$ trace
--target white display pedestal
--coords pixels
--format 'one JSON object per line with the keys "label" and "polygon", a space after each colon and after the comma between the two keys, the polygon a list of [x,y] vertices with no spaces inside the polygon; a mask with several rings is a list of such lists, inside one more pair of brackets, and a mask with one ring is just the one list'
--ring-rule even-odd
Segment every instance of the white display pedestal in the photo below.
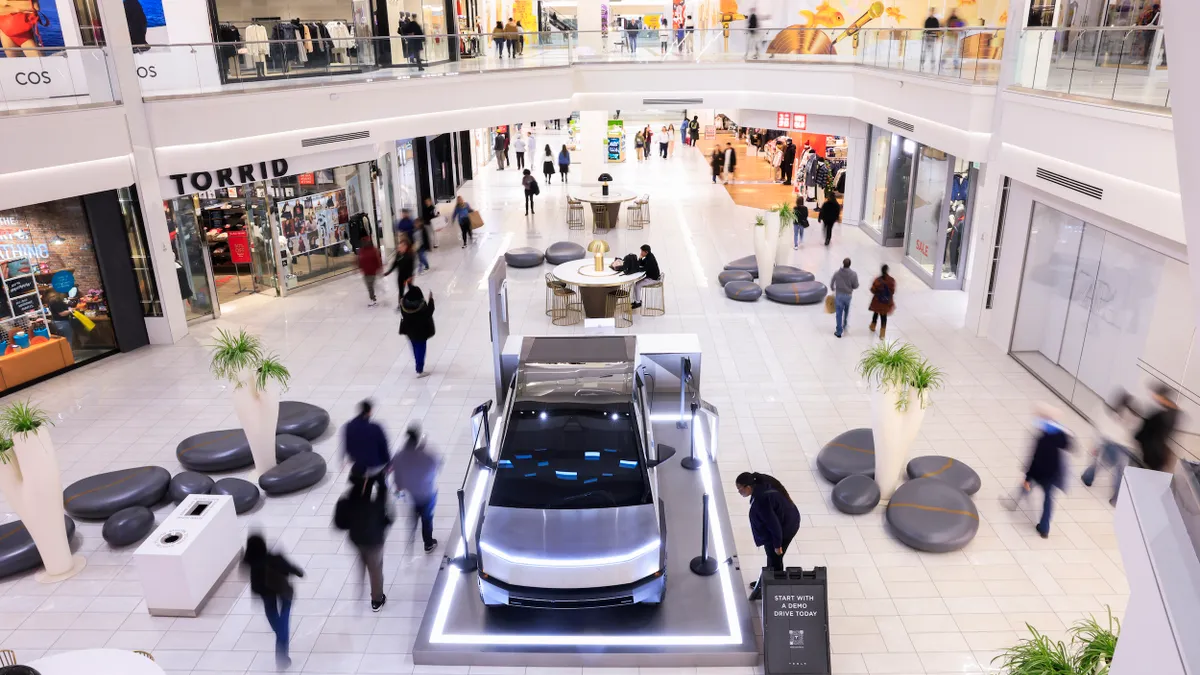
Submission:
{"label": "white display pedestal", "polygon": [[154,616],[196,617],[227,572],[240,557],[244,538],[237,521],[232,497],[224,495],[189,495],[142,544],[134,554],[149,613]]}

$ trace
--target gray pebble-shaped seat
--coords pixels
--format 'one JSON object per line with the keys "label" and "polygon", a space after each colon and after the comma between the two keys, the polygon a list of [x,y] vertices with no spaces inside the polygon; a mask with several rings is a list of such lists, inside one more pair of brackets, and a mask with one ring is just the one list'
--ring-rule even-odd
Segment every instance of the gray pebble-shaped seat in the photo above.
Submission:
{"label": "gray pebble-shaped seat", "polygon": [[758,265],[755,254],[734,260],[724,266],[724,270],[737,271],[744,271],[750,273],[756,280],[759,276]]}
{"label": "gray pebble-shaped seat", "polygon": [[848,476],[837,483],[830,494],[834,506],[841,512],[853,515],[863,514],[869,512],[879,504],[881,496],[880,490],[874,479],[865,475],[858,474]]}
{"label": "gray pebble-shaped seat", "polygon": [[259,478],[259,486],[269,495],[279,495],[294,492],[312,486],[318,482],[325,476],[327,469],[326,462],[322,456],[314,452],[299,454],[279,464],[262,474]]}
{"label": "gray pebble-shaped seat", "polygon": [[797,267],[784,265],[778,265],[773,268],[771,284],[777,284],[796,283],[814,281],[815,277],[812,273]]}
{"label": "gray pebble-shaped seat", "polygon": [[505,252],[504,256],[506,264],[510,267],[517,268],[529,268],[536,267],[542,264],[544,259],[544,254],[540,250],[530,247],[518,247]]}
{"label": "gray pebble-shaped seat", "polygon": [[135,506],[120,510],[108,518],[102,527],[101,533],[104,540],[111,546],[117,548],[128,546],[139,541],[151,532],[155,524],[154,514],[147,508],[143,506]]}
{"label": "gray pebble-shaped seat", "polygon": [[330,416],[328,412],[319,406],[299,401],[281,401],[276,430],[276,434],[297,436],[311,441],[316,439],[323,434],[330,424]]}
{"label": "gray pebble-shaped seat", "polygon": [[718,283],[723,287],[730,282],[738,281],[745,282],[753,282],[753,276],[749,272],[738,270],[724,270],[718,274]]}
{"label": "gray pebble-shaped seat", "polygon": [[209,494],[214,484],[214,480],[205,474],[192,471],[184,471],[172,477],[168,489],[168,497],[175,504],[181,503],[189,494]]}
{"label": "gray pebble-shaped seat", "polygon": [[958,460],[943,456],[920,456],[910,461],[906,468],[907,475],[911,479],[927,477],[944,481],[971,496],[981,489],[981,480],[979,476],[972,468]]}
{"label": "gray pebble-shaped seat", "polygon": [[121,510],[131,506],[142,506],[151,507],[157,505],[166,494],[171,480],[171,473],[161,466],[145,466],[100,474],[77,481],[64,490],[63,499],[66,513],[72,517],[86,519],[105,519]]}
{"label": "gray pebble-shaped seat", "polygon": [[584,259],[587,255],[586,249],[581,245],[573,242],[563,241],[552,244],[546,249],[545,256],[546,262],[552,265],[557,265],[575,260]]}
{"label": "gray pebble-shaped seat", "polygon": [[[17,520],[0,525],[0,579],[32,569],[41,565],[42,561],[32,538],[21,521]],[[75,523],[69,516],[64,516],[66,531],[69,540],[75,532]]]}
{"label": "gray pebble-shaped seat", "polygon": [[235,513],[240,515],[254,508],[261,500],[261,495],[258,486],[244,479],[228,477],[216,481],[210,494],[227,495],[233,498]]}
{"label": "gray pebble-shaped seat", "polygon": [[734,300],[745,302],[753,302],[758,300],[762,294],[762,290],[757,284],[752,281],[731,281],[724,285],[724,290],[727,297]]}
{"label": "gray pebble-shaped seat", "polygon": [[806,305],[819,303],[823,301],[827,294],[827,287],[823,283],[814,281],[791,283],[778,283],[767,286],[765,293],[768,299],[782,304],[799,305]]}
{"label": "gray pebble-shaped seat", "polygon": [[[187,438],[177,446],[176,456],[181,465],[186,469],[199,472],[218,472],[233,471],[252,466],[255,461],[243,429],[229,429],[218,431],[206,432]],[[287,428],[293,431],[280,433],[276,437],[276,461],[282,461],[300,452],[311,451],[312,447],[306,437],[294,433],[294,431],[315,432],[314,437],[319,436],[328,425],[328,415],[322,409],[312,406],[320,415],[307,411],[293,410],[295,417],[287,419]],[[280,424],[284,424],[283,407],[281,403]]]}
{"label": "gray pebble-shaped seat", "polygon": [[874,443],[872,430],[868,428],[859,428],[843,432],[827,443],[818,454],[816,462],[818,470],[824,478],[835,485],[847,477],[853,475],[863,475],[873,478],[875,469]]}
{"label": "gray pebble-shaped seat", "polygon": [[917,550],[929,552],[949,552],[959,550],[970,542],[979,530],[979,516],[975,505],[967,494],[946,482],[930,477],[911,480],[903,484],[893,493],[886,511],[886,520],[893,534],[903,543]]}

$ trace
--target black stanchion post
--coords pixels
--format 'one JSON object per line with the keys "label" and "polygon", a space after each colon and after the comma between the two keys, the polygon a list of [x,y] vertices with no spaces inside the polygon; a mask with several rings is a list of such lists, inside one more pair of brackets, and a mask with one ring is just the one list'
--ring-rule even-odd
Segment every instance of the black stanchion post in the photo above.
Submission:
{"label": "black stanchion post", "polygon": [[708,512],[709,495],[705,493],[702,499],[702,539],[701,554],[690,561],[690,568],[693,573],[702,576],[710,576],[716,573],[719,564],[716,559],[708,555],[709,510]]}
{"label": "black stanchion post", "polygon": [[680,381],[680,401],[679,418],[675,426],[679,429],[687,428],[687,421],[684,416],[686,403],[687,384],[691,377],[691,364],[690,357],[682,355],[681,360]]}
{"label": "black stanchion post", "polygon": [[698,404],[692,402],[691,407],[691,424],[689,425],[690,447],[690,455],[681,461],[681,466],[686,469],[691,470],[697,470],[702,466],[703,462],[695,456],[695,435],[697,431],[695,420]]}
{"label": "black stanchion post", "polygon": [[471,554],[465,526],[465,503],[464,490],[460,488],[457,492],[460,520],[460,531],[463,548],[463,555],[459,558],[452,560],[453,564],[462,572],[472,572],[477,570],[478,566],[478,561],[475,555]]}

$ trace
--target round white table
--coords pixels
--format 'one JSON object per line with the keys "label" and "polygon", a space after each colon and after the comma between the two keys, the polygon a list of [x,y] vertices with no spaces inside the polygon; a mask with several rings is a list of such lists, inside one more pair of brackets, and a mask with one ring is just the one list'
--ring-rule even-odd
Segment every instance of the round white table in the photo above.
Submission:
{"label": "round white table", "polygon": [[569,195],[573,199],[590,204],[593,211],[594,226],[598,229],[611,229],[616,227],[622,203],[636,198],[637,195],[616,190],[610,189],[608,195],[604,195],[602,189],[598,188],[581,195]]}
{"label": "round white table", "polygon": [[165,671],[149,658],[127,650],[107,649],[88,649],[63,653],[39,659],[26,664],[45,675],[165,675]]}
{"label": "round white table", "polygon": [[606,300],[608,292],[624,284],[638,281],[645,276],[643,272],[632,274],[623,274],[613,270],[608,266],[617,259],[610,257],[604,259],[605,269],[601,272],[596,272],[594,264],[594,255],[589,254],[587,258],[563,263],[555,267],[551,273],[556,279],[579,288],[586,318],[610,318],[606,308]]}

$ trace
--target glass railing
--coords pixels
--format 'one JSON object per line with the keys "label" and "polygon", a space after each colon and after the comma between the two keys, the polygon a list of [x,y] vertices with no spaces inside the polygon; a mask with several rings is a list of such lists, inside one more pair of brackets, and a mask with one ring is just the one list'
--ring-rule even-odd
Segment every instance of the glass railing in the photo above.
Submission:
{"label": "glass railing", "polygon": [[1017,70],[1014,82],[1017,86],[1035,90],[1088,98],[1160,107],[1170,107],[1170,94],[1167,73],[1167,56],[1163,30],[1156,26],[1141,27],[1067,28],[1028,28],[1023,31],[1018,45]]}
{"label": "glass railing", "polygon": [[939,30],[858,28],[818,29],[795,26],[781,29],[762,29],[753,32],[742,29],[606,31],[556,31],[509,36],[505,34],[426,35],[420,42],[404,38],[350,38],[308,41],[282,40],[154,46],[135,53],[143,94],[146,98],[265,89],[273,87],[397,79],[590,64],[643,62],[712,63],[758,60],[775,62],[870,66],[984,84],[996,83],[1004,38],[1003,28],[984,27]]}
{"label": "glass railing", "polygon": [[4,76],[0,78],[0,114],[11,114],[25,112],[118,104],[121,99],[118,85],[110,70],[107,47],[83,47],[31,48],[1,49]]}

